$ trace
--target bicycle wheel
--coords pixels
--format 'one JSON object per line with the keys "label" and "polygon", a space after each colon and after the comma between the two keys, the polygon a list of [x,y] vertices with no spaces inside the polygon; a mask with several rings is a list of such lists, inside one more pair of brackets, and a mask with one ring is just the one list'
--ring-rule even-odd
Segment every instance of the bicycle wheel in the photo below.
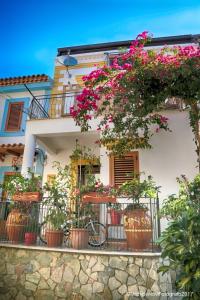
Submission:
{"label": "bicycle wheel", "polygon": [[87,230],[88,228],[89,236],[89,240],[88,244],[93,247],[97,247],[102,246],[105,242],[107,238],[106,235],[106,228],[103,224],[96,221],[90,221],[85,227]]}

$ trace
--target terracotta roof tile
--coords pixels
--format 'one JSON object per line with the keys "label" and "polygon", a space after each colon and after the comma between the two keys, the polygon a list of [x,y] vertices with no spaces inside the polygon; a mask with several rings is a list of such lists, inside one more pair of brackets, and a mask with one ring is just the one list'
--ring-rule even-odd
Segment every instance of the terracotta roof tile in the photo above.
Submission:
{"label": "terracotta roof tile", "polygon": [[37,75],[22,76],[16,77],[4,78],[0,78],[0,86],[16,85],[21,84],[35,83],[42,82],[46,82],[50,79],[49,78],[47,75],[43,74],[39,74]]}
{"label": "terracotta roof tile", "polygon": [[0,144],[0,148],[15,148],[24,147],[24,144],[20,143],[16,144],[16,143],[12,144]]}

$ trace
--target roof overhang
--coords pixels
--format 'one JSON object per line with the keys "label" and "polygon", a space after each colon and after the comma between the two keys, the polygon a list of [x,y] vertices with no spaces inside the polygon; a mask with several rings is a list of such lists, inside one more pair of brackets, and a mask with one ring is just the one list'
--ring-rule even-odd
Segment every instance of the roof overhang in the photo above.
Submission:
{"label": "roof overhang", "polygon": [[24,151],[24,144],[21,143],[17,144],[13,143],[15,144],[0,144],[0,160],[3,162],[5,160],[5,156],[8,155],[18,156],[18,157],[22,155]]}
{"label": "roof overhang", "polygon": [[[104,43],[76,46],[66,47],[62,48],[58,48],[57,52],[58,50],[57,56],[67,55],[70,52],[71,55],[75,55],[77,54],[93,52],[108,51],[116,50],[122,47],[129,47],[131,44],[132,40],[128,40],[126,41],[121,41]],[[146,46],[157,46],[168,45],[181,44],[198,43],[200,38],[200,34],[195,34],[197,35],[188,34],[190,35],[183,35],[173,36],[154,38],[148,43],[147,42]]]}

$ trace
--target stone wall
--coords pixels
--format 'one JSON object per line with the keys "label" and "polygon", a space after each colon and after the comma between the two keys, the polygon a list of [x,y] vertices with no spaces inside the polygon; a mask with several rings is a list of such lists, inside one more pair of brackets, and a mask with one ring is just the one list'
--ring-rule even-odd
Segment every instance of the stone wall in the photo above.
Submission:
{"label": "stone wall", "polygon": [[160,257],[152,254],[152,256],[120,255],[87,254],[60,252],[43,250],[11,248],[2,246],[0,249],[0,300],[12,299],[21,300],[39,300],[90,299],[96,300],[103,299],[107,300],[112,299],[116,300],[121,299],[160,299],[158,296],[160,292],[171,292],[171,280],[168,274],[162,276],[157,273],[157,269],[161,262]]}

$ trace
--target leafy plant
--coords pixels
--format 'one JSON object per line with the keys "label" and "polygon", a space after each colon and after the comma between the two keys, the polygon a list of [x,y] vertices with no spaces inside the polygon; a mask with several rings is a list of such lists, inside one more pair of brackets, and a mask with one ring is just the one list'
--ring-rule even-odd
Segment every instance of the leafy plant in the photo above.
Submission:
{"label": "leafy plant", "polygon": [[165,198],[162,208],[160,212],[160,215],[165,217],[169,219],[175,219],[181,217],[184,212],[189,211],[195,212],[200,210],[200,174],[198,174],[194,179],[193,181],[189,182],[185,175],[183,175],[179,178],[177,178],[177,182],[179,183],[179,191],[178,195],[172,194],[174,195],[170,195],[166,200]]}
{"label": "leafy plant", "polygon": [[69,228],[85,228],[86,225],[90,219],[94,219],[95,213],[91,204],[89,203],[87,204],[81,205],[71,216],[71,220],[68,222]]}
{"label": "leafy plant", "polygon": [[69,192],[71,180],[71,174],[69,166],[67,166],[61,167],[60,163],[55,161],[53,167],[57,169],[57,173],[51,183],[46,182],[43,188],[44,192],[48,195],[45,199],[44,197],[43,203],[47,205],[48,206],[48,210],[47,215],[45,219],[48,222],[52,229],[59,230],[61,230],[66,220],[69,213],[67,207],[67,206],[69,199]]}
{"label": "leafy plant", "polygon": [[42,180],[41,176],[36,176],[29,168],[27,175],[29,176],[25,177],[24,176],[19,174],[19,175],[6,180],[6,182],[2,184],[0,184],[0,188],[3,189],[4,192],[6,192],[8,197],[12,198],[13,195],[17,193],[30,192],[42,192],[41,180]]}
{"label": "leafy plant", "polygon": [[40,230],[40,227],[37,221],[32,219],[31,218],[28,222],[28,223],[25,227],[24,231],[28,233],[34,233],[39,234]]}
{"label": "leafy plant", "polygon": [[179,195],[172,195],[166,200],[162,210],[161,211],[162,215],[172,219],[167,229],[163,232],[161,237],[158,241],[162,248],[162,258],[169,258],[169,265],[160,267],[158,272],[166,272],[171,269],[177,272],[176,284],[178,289],[188,293],[184,299],[200,299],[200,251],[199,253],[200,245],[200,220],[199,216],[200,208],[200,174],[198,174],[193,181],[189,182],[185,176],[178,178],[178,180],[180,187]]}
{"label": "leafy plant", "polygon": [[86,184],[80,187],[80,191],[79,189],[81,195],[86,193],[89,192],[96,192],[97,194],[101,194],[105,193],[109,195],[113,195],[115,194],[115,190],[113,186],[109,185],[105,185],[99,180],[101,179],[96,179],[96,178],[92,173],[91,175],[90,173],[86,175]]}
{"label": "leafy plant", "polygon": [[85,160],[90,164],[95,164],[93,163],[100,165],[100,161],[99,157],[95,155],[91,148],[77,144],[75,148],[70,156],[71,159],[76,160],[80,160],[78,159]]}
{"label": "leafy plant", "polygon": [[122,207],[122,204],[118,203],[108,203],[108,208],[112,209],[116,211],[121,211]]}
{"label": "leafy plant", "polygon": [[141,181],[138,177],[134,177],[131,179],[126,181],[118,188],[118,192],[117,193],[119,197],[125,197],[132,200],[132,203],[127,206],[125,210],[131,210],[137,208],[141,208],[146,207],[140,201],[140,199],[145,197],[152,198],[156,198],[159,190],[152,178],[152,176],[148,176],[146,180]]}

